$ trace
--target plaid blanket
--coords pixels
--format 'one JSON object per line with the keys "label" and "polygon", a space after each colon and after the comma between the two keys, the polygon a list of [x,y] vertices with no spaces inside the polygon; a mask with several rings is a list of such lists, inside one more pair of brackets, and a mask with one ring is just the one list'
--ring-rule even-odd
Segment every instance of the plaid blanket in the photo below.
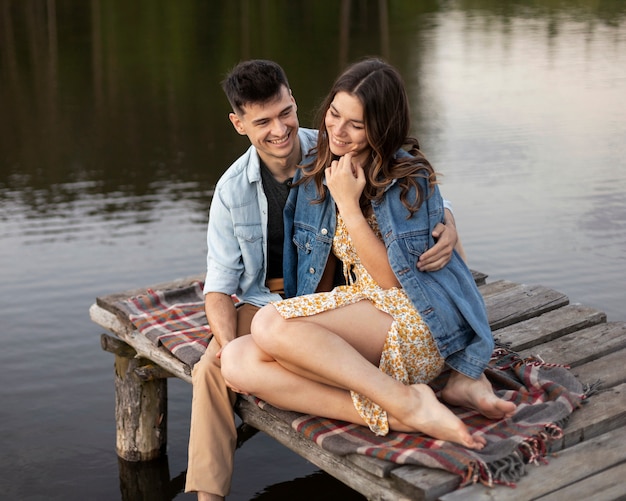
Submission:
{"label": "plaid blanket", "polygon": [[[180,360],[191,367],[199,360],[206,349],[212,333],[207,321],[204,309],[203,282],[195,281],[188,286],[169,290],[156,290],[148,289],[145,294],[133,297],[117,302],[117,306],[127,313],[129,319],[138,331],[158,346],[162,346]],[[233,296],[233,301],[238,302],[237,298]]]}
{"label": "plaid blanket", "polygon": [[[584,398],[583,387],[565,367],[548,364],[533,358],[525,360],[503,348],[497,348],[493,355],[491,365],[486,373],[496,392],[501,398],[515,402],[518,406],[516,413],[510,419],[490,420],[476,412],[456,407],[450,407],[474,433],[482,433],[488,444],[482,451],[473,451],[451,443],[433,439],[425,435],[391,432],[385,437],[377,437],[366,427],[278,409],[262,401],[256,401],[259,406],[287,423],[326,450],[339,455],[358,453],[402,464],[410,464],[442,469],[461,475],[461,485],[477,482],[487,485],[502,484],[513,485],[525,472],[526,463],[538,464],[545,461],[550,442],[562,437],[562,428],[571,414],[581,403]],[[161,345],[182,361],[192,367],[205,351],[212,332],[207,324],[203,306],[202,283],[194,282],[190,286],[166,291],[148,290],[146,294],[121,301],[118,305],[128,313],[130,320],[139,331],[157,345]],[[430,384],[437,393],[442,389],[449,374],[445,372]]]}
{"label": "plaid blanket", "polygon": [[[357,453],[401,464],[416,465],[442,469],[460,475],[462,486],[478,482],[488,486],[501,484],[513,486],[526,472],[526,465],[545,463],[550,443],[562,437],[563,428],[572,412],[581,405],[584,398],[583,387],[565,367],[549,365],[535,359],[524,360],[503,348],[497,348],[493,355],[492,366],[486,373],[496,392],[501,398],[515,402],[519,406],[512,418],[497,420],[488,419],[474,411],[450,406],[451,410],[462,419],[472,433],[481,433],[488,443],[481,451],[473,451],[452,443],[433,439],[423,434],[392,432],[383,437],[374,435],[367,427],[278,409],[262,401],[256,402],[260,407],[279,418],[291,423],[292,427],[329,452],[339,455]],[[430,384],[438,395],[450,372],[446,371]]]}

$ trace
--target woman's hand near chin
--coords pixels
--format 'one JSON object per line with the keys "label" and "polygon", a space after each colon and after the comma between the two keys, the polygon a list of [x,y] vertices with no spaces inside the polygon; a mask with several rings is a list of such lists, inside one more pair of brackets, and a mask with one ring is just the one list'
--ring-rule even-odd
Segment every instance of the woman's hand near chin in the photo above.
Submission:
{"label": "woman's hand near chin", "polygon": [[330,192],[342,216],[357,210],[360,212],[359,201],[366,183],[364,171],[361,165],[353,161],[353,153],[349,152],[338,160],[333,161],[330,166],[325,171],[326,182]]}

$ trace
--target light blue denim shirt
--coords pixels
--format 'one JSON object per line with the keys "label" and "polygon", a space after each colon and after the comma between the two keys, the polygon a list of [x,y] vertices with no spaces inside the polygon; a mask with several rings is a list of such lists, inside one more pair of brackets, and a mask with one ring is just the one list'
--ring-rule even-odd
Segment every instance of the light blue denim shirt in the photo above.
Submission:
{"label": "light blue denim shirt", "polygon": [[[444,220],[444,203],[437,186],[431,195],[410,219],[406,219],[409,213],[400,200],[400,189],[397,182],[388,188],[381,202],[372,204],[386,247],[390,264],[401,285],[429,327],[440,352],[450,367],[472,378],[479,377],[489,362],[494,346],[493,337],[489,326],[485,305],[471,272],[457,252],[453,252],[451,260],[443,269],[435,272],[419,272],[417,262],[421,254],[434,245],[432,230],[436,224]],[[285,292],[288,297],[316,292],[330,253],[336,224],[335,203],[329,195],[323,203],[311,204],[318,197],[314,183],[305,183],[290,193],[285,209],[285,231],[284,266]],[[424,193],[429,192],[425,180],[419,178]],[[408,194],[407,199],[412,200],[414,195]]]}
{"label": "light blue denim shirt", "polygon": [[[226,294],[236,294],[243,301],[261,307],[271,301],[282,299],[279,295],[271,293],[265,285],[267,265],[267,236],[268,216],[267,199],[262,187],[260,161],[256,148],[251,147],[230,166],[217,183],[210,208],[207,237],[207,269],[203,293],[218,292]],[[316,143],[317,131],[300,128],[298,133],[303,160]]]}

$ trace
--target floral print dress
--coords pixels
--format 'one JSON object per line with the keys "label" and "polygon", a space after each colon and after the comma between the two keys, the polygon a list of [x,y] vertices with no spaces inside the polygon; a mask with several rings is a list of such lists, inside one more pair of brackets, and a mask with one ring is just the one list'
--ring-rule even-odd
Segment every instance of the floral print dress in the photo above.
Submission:
{"label": "floral print dress", "polygon": [[[330,291],[296,297],[273,303],[283,318],[291,318],[309,316],[365,300],[371,301],[374,306],[390,315],[393,319],[382,353],[379,366],[380,370],[405,384],[428,383],[443,370],[444,360],[440,355],[429,329],[402,288],[383,289],[375,282],[360,262],[341,216],[337,213],[337,227],[333,242],[333,253],[343,262],[343,272],[347,285],[337,287]],[[387,414],[381,407],[364,396],[351,391],[352,400],[357,411],[372,431],[378,435],[386,435],[389,430]],[[369,224],[379,238],[382,239],[374,214],[368,217]]]}

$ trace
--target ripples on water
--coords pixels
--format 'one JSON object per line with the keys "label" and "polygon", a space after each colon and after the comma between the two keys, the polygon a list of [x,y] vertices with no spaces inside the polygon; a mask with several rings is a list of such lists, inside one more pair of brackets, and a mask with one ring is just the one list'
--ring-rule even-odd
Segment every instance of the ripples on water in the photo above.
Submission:
{"label": "ripples on water", "polygon": [[[92,68],[89,14],[75,8],[72,16],[59,4],[59,24],[72,18],[72,31],[59,30],[57,119],[49,130],[38,93],[27,99],[29,113],[20,116],[0,63],[0,106],[17,114],[3,135],[0,180],[0,259],[2,300],[0,418],[5,430],[0,435],[0,489],[11,499],[120,499],[120,483],[114,447],[113,357],[99,349],[99,328],[88,319],[88,309],[96,296],[203,272],[206,218],[213,182],[244,146],[227,123],[225,101],[217,85],[222,73],[243,55],[225,50],[221,64],[205,57],[221,52],[182,21],[186,40],[196,40],[190,62],[154,58],[156,70],[145,76],[141,61],[109,51],[136,72],[111,72],[112,84],[103,78],[99,98],[119,96],[109,107],[92,109],[90,89],[82,96],[66,68]],[[458,10],[451,6],[433,12],[390,2],[390,59],[404,74],[414,107],[416,130],[428,157],[442,174],[443,192],[454,204],[459,229],[473,267],[497,279],[544,284],[568,294],[571,299],[607,311],[610,320],[625,320],[623,285],[626,281],[626,101],[626,38],[623,8],[604,16],[572,10],[514,9],[507,13],[487,2]],[[259,434],[238,453],[232,500],[302,498],[307,494],[347,500],[348,495],[312,466]],[[303,123],[308,123],[305,103],[316,103],[339,69],[333,63],[315,71],[319,53],[306,58],[311,66],[303,69],[289,53],[262,49],[249,55],[281,60],[290,74]],[[169,450],[165,466],[178,489],[185,466],[191,388],[180,381],[169,381]],[[367,3],[354,17],[350,58],[379,52],[377,9]],[[31,92],[50,76],[18,58],[22,91]],[[20,21],[29,15],[13,5],[14,35],[24,42]],[[161,69],[170,65],[195,78],[177,80]],[[153,47],[177,43],[158,29]],[[45,17],[41,4],[31,3],[34,26]],[[42,43],[39,53],[46,62],[46,45],[32,33],[31,50]],[[124,86],[143,78],[139,98]],[[119,45],[125,48],[122,22],[115,25]],[[329,33],[337,32],[333,22],[318,50],[327,50]],[[291,37],[276,33],[281,48]],[[1,0],[3,17],[11,9]],[[122,18],[128,12],[115,4]],[[318,4],[329,10],[337,4]]]}
{"label": "ripples on water", "polygon": [[572,300],[606,310],[611,320],[624,320],[623,306],[626,275],[626,172],[622,137],[626,137],[626,105],[623,96],[626,85],[626,32],[606,26],[572,21],[560,23],[557,34],[549,33],[550,23],[543,19],[515,19],[503,26],[478,17],[466,19],[460,14],[440,18],[440,27],[433,39],[427,67],[433,72],[428,91],[437,97],[436,121],[441,127],[426,137],[436,167],[443,171],[443,191],[453,201],[472,266],[498,278],[549,285],[568,294]]}

